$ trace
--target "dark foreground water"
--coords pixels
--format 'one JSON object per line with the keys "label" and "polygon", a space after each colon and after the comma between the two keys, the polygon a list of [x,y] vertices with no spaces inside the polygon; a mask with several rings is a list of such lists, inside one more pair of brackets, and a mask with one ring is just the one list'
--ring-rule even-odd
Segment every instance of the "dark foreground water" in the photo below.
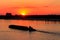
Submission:
{"label": "dark foreground water", "polygon": [[0,20],[0,40],[60,40],[60,35],[56,34],[52,34],[40,32],[34,31],[36,32],[29,33],[28,31],[24,31],[12,29],[9,29],[8,26],[12,24],[17,25],[27,26],[31,26],[35,29],[37,30],[41,30],[51,32],[60,33],[60,22],[46,21],[40,21],[26,20]]}

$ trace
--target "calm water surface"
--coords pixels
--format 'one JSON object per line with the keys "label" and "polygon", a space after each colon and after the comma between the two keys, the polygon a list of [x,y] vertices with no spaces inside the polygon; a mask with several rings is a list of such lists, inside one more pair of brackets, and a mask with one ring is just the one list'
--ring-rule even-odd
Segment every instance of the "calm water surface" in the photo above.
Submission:
{"label": "calm water surface", "polygon": [[60,22],[55,21],[57,22],[51,21],[42,21],[28,20],[0,20],[0,40],[60,40],[60,35],[53,34],[49,34],[35,31],[35,32],[30,33],[27,31],[23,31],[19,30],[9,29],[8,26],[12,24],[17,25],[27,26],[31,26],[35,29],[37,30],[41,30],[45,31],[52,32],[60,33]]}

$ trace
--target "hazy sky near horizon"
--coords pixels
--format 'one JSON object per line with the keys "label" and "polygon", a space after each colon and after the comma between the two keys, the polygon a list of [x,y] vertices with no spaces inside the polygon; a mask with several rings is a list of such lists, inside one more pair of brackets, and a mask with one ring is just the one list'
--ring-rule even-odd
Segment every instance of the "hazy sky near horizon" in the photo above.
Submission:
{"label": "hazy sky near horizon", "polygon": [[60,0],[0,0],[0,14],[5,14],[7,12],[11,12],[13,14],[20,14],[19,11],[23,9],[26,10],[28,10],[28,13],[26,13],[30,15],[34,15],[47,14],[60,14]]}

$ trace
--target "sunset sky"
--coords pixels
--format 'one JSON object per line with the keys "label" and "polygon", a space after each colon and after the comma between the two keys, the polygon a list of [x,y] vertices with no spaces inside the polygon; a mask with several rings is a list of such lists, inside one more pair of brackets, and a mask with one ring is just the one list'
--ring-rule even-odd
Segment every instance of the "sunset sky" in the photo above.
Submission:
{"label": "sunset sky", "polygon": [[0,0],[0,14],[5,14],[6,12],[10,12],[15,15],[16,14],[20,15],[21,13],[22,12],[23,12],[27,15],[40,15],[44,14],[42,15],[49,14],[60,14],[60,0]]}

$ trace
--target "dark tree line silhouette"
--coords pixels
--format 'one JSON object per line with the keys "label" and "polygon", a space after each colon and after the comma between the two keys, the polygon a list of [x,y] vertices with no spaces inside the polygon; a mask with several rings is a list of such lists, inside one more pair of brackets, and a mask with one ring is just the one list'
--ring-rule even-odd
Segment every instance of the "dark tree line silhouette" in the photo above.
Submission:
{"label": "dark tree line silhouette", "polygon": [[24,16],[20,15],[12,15],[12,13],[6,13],[6,15],[0,15],[0,19],[17,19],[30,20],[45,20],[50,21],[48,20],[55,21],[60,21],[60,15],[51,15],[53,14],[49,15],[28,15]]}

